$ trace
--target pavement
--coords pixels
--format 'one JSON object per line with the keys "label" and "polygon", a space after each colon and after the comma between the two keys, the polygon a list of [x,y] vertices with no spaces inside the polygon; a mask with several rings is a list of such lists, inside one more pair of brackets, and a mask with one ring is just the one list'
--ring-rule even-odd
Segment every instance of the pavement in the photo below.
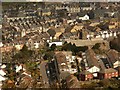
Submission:
{"label": "pavement", "polygon": [[40,70],[43,80],[44,84],[44,88],[49,88],[49,80],[47,76],[46,71],[45,65],[47,64],[47,61],[42,61],[40,65]]}

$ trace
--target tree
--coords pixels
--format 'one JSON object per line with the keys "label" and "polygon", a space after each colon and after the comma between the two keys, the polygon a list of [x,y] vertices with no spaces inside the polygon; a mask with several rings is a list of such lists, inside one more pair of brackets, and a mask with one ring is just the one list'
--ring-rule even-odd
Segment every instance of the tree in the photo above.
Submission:
{"label": "tree", "polygon": [[100,47],[100,43],[96,43],[92,48],[93,49],[99,49]]}
{"label": "tree", "polygon": [[116,51],[120,52],[120,35],[118,35],[118,38],[116,38],[111,41],[110,42],[110,48],[113,49],[118,50]]}
{"label": "tree", "polygon": [[69,51],[71,51],[72,45],[71,43],[67,43],[63,45],[62,50]]}
{"label": "tree", "polygon": [[108,27],[109,23],[107,22],[103,23],[99,23],[101,24],[97,25],[100,29],[105,30],[109,29],[109,25]]}
{"label": "tree", "polygon": [[99,85],[105,88],[119,88],[120,86],[120,81],[116,79],[105,79],[101,81],[100,80]]}
{"label": "tree", "polygon": [[24,52],[28,51],[28,48],[25,44],[21,50],[19,51]]}
{"label": "tree", "polygon": [[53,58],[54,54],[54,52],[50,51],[48,52],[46,52],[43,57],[44,60],[51,60]]}
{"label": "tree", "polygon": [[73,56],[74,54],[75,56],[78,51],[77,46],[74,44],[73,43],[71,50],[73,52]]}
{"label": "tree", "polygon": [[91,10],[88,14],[90,19],[94,19],[95,16],[93,10]]}
{"label": "tree", "polygon": [[83,51],[84,52],[89,49],[88,48],[87,46],[81,46],[77,47],[78,49],[78,51]]}
{"label": "tree", "polygon": [[34,54],[32,50],[28,50],[28,48],[25,44],[22,49],[17,53],[13,56],[13,60],[20,60],[21,62],[25,62],[25,61],[30,59],[33,55]]}
{"label": "tree", "polygon": [[76,65],[73,64],[71,67],[72,68],[76,68]]}
{"label": "tree", "polygon": [[52,44],[50,48],[51,48],[51,51],[54,51],[56,48],[56,44]]}

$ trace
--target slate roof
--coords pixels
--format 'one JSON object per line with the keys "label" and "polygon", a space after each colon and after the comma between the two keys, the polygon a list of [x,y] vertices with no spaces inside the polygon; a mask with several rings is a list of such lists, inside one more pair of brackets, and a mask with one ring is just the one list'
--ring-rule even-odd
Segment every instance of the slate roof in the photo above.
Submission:
{"label": "slate roof", "polygon": [[65,33],[71,32],[71,29],[74,27],[69,25],[65,28]]}
{"label": "slate roof", "polygon": [[90,67],[97,66],[99,69],[98,59],[97,59],[95,54],[93,50],[92,49],[88,49],[86,52],[86,56],[87,58],[86,59],[88,63],[89,68]]}
{"label": "slate roof", "polygon": [[59,52],[55,54],[58,64],[65,63],[67,64],[66,57],[62,52]]}
{"label": "slate roof", "polygon": [[105,73],[105,74],[109,73],[118,72],[116,69],[110,68],[109,69],[105,69],[99,72],[101,73]]}
{"label": "slate roof", "polygon": [[77,14],[79,17],[82,17],[86,15],[87,13],[88,15],[88,11],[82,11]]}
{"label": "slate roof", "polygon": [[55,30],[51,29],[50,29],[47,31],[50,36],[54,37],[56,33]]}
{"label": "slate roof", "polygon": [[85,75],[91,74],[89,71],[85,70],[79,73]]}
{"label": "slate roof", "polygon": [[119,54],[116,50],[110,49],[107,53],[107,55],[109,59],[109,60],[112,64],[116,62],[118,60],[119,56]]}
{"label": "slate roof", "polygon": [[80,88],[79,82],[77,78],[73,75],[68,75],[70,76],[66,77],[67,87],[70,88]]}

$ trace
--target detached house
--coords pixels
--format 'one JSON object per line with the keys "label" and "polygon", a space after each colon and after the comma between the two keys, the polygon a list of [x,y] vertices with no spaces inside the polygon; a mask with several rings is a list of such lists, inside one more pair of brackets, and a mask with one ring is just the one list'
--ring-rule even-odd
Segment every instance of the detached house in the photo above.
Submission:
{"label": "detached house", "polygon": [[84,71],[80,73],[80,75],[82,78],[82,80],[88,80],[94,78],[98,78],[98,74],[100,70],[100,66],[99,66],[97,57],[95,55],[94,51],[92,49],[88,49],[86,52],[86,53],[83,58],[83,60],[85,64],[85,70],[82,70]]}

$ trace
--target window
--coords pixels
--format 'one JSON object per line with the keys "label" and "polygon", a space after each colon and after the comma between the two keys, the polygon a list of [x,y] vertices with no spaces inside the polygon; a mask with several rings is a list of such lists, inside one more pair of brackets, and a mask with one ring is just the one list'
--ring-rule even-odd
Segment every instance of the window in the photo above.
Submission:
{"label": "window", "polygon": [[108,76],[106,73],[105,76]]}
{"label": "window", "polygon": [[114,73],[111,74],[114,75]]}

